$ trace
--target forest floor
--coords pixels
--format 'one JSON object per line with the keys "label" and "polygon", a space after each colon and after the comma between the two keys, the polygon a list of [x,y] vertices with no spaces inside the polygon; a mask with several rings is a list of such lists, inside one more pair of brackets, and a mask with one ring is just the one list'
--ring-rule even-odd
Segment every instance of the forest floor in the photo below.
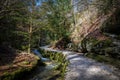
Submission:
{"label": "forest floor", "polygon": [[70,62],[67,68],[67,71],[65,76],[65,80],[120,80],[120,74],[117,68],[116,68],[112,66],[101,63],[98,62],[92,59],[88,58],[82,55],[84,54],[80,53],[77,53],[69,51],[59,50],[52,49],[47,47],[49,46],[44,46],[46,47],[40,47],[43,49],[50,51],[57,52],[61,52],[65,55],[67,60]]}
{"label": "forest floor", "polygon": [[15,76],[14,74],[16,73],[23,72],[23,70],[27,70],[32,69],[32,66],[33,68],[36,64],[37,63],[37,59],[35,55],[31,54],[27,54],[26,52],[20,53],[4,53],[0,52],[0,80],[1,80],[1,77],[4,76],[8,75]]}

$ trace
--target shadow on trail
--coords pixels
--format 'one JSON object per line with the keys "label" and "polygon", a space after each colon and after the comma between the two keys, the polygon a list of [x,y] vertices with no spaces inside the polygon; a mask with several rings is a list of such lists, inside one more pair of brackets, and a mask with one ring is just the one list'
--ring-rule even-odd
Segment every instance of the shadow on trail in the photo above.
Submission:
{"label": "shadow on trail", "polygon": [[0,45],[0,66],[2,66],[7,65],[12,63],[16,56],[16,55],[15,52],[16,54],[15,50],[12,50],[14,49],[10,47],[5,45]]}

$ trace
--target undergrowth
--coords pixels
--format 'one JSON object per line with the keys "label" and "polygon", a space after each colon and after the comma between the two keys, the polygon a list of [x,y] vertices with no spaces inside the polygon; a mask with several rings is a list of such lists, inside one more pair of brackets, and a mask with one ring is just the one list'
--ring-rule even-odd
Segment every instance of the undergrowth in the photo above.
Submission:
{"label": "undergrowth", "polygon": [[90,53],[86,55],[87,57],[97,60],[99,62],[100,62],[112,65],[119,69],[120,69],[120,60],[118,59],[107,56],[96,54],[95,54]]}

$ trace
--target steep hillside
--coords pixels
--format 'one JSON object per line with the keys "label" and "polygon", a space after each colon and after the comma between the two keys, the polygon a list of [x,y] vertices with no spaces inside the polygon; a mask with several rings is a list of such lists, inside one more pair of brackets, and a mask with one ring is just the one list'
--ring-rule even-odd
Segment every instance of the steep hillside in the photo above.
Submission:
{"label": "steep hillside", "polygon": [[[72,40],[76,43],[80,43],[84,38],[90,36],[94,36],[92,37],[97,36],[99,38],[99,37],[103,37],[101,38],[100,39],[104,38],[104,36],[100,35],[101,33],[101,28],[105,26],[103,25],[107,23],[106,22],[112,17],[112,14],[113,16],[116,10],[115,7],[111,12],[111,10],[107,12],[109,13],[105,14],[104,13],[100,15],[100,14],[97,9],[93,8],[89,8],[88,10],[81,12],[83,13],[80,12],[76,13],[76,23],[74,27],[74,29],[71,36]],[[98,32],[96,36],[96,30]]]}

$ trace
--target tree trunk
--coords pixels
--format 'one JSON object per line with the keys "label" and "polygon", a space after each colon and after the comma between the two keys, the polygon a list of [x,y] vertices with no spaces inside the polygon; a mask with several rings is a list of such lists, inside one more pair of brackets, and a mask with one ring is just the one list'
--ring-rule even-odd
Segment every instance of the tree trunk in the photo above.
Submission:
{"label": "tree trunk", "polygon": [[28,48],[28,53],[31,53],[31,43],[32,31],[32,17],[31,20],[29,28],[29,33],[28,31],[29,35],[29,39]]}

